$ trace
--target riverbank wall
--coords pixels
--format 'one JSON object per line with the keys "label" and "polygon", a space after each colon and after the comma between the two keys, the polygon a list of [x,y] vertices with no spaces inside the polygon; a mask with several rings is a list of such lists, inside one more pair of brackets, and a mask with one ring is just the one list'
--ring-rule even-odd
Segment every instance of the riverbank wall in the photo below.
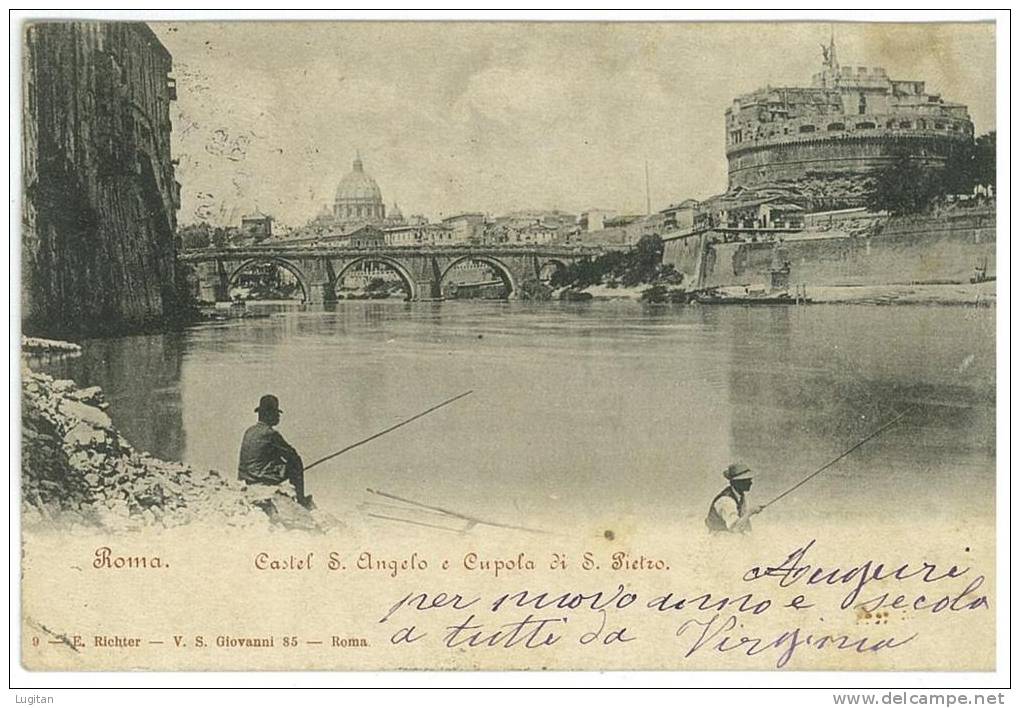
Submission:
{"label": "riverbank wall", "polygon": [[887,217],[875,220],[862,230],[838,224],[831,228],[818,228],[787,234],[710,231],[665,240],[663,262],[674,266],[694,288],[765,285],[771,270],[789,265],[789,283],[809,286],[858,286],[969,283],[978,271],[986,278],[995,278],[996,239],[994,207],[916,217]]}

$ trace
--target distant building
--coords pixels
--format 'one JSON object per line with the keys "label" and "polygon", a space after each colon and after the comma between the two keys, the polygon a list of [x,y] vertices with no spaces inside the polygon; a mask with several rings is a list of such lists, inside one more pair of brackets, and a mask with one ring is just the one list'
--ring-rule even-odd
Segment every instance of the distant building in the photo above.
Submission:
{"label": "distant building", "polygon": [[568,234],[577,230],[578,214],[554,210],[543,214],[541,220],[543,224],[554,228],[558,231],[557,238],[560,239],[565,238]]}
{"label": "distant building", "polygon": [[410,223],[402,226],[390,227],[383,230],[385,245],[396,247],[416,247],[446,245],[451,245],[455,243],[453,229],[443,224],[427,223]]}
{"label": "distant building", "polygon": [[512,229],[508,235],[509,236],[507,242],[513,244],[547,244],[555,240],[558,233],[558,228],[552,225],[540,222],[525,224],[524,226]]}
{"label": "distant building", "polygon": [[581,213],[578,219],[578,224],[582,232],[587,231],[597,231],[606,228],[605,220],[618,216],[618,212],[612,210],[600,209],[590,209]]}
{"label": "distant building", "polygon": [[477,212],[464,213],[444,218],[441,222],[446,226],[450,227],[453,233],[453,241],[456,243],[466,243],[480,240],[484,229],[485,222],[485,218],[484,214]]}
{"label": "distant building", "polygon": [[536,244],[568,241],[571,234],[577,231],[577,215],[557,210],[518,210],[494,218],[485,222],[481,238],[482,242],[496,244]]}
{"label": "distant building", "polygon": [[288,245],[315,246],[327,246],[357,248],[373,248],[385,246],[385,240],[383,230],[373,224],[362,224],[350,225],[346,230],[340,227],[311,226],[303,228],[275,242]]}
{"label": "distant building", "polygon": [[384,232],[379,228],[373,225],[369,224],[356,229],[348,234],[345,235],[348,245],[353,248],[376,248],[385,246],[385,239]]}
{"label": "distant building", "polygon": [[720,230],[754,231],[799,230],[804,227],[806,210],[803,206],[787,201],[781,195],[753,198],[742,195],[738,195],[734,198],[720,197],[709,201],[712,228]]}
{"label": "distant building", "polygon": [[686,199],[678,204],[670,206],[660,211],[663,218],[663,230],[667,232],[672,231],[689,231],[694,229],[698,214],[699,206],[699,202],[692,199]]}
{"label": "distant building", "polygon": [[272,237],[272,233],[273,217],[260,213],[256,213],[242,217],[241,222],[241,231],[244,236],[252,238],[257,241]]}
{"label": "distant building", "polygon": [[580,231],[570,236],[570,242],[582,245],[628,247],[635,245],[643,237],[649,235],[661,236],[665,229],[665,221],[663,213],[654,213],[650,215],[631,215],[615,216],[604,220],[604,228],[594,230]]}
{"label": "distant building", "polygon": [[771,185],[793,182],[825,208],[860,206],[861,192],[842,193],[865,176],[904,154],[920,164],[934,166],[944,164],[951,151],[972,141],[974,129],[966,105],[946,101],[938,94],[926,93],[924,81],[891,79],[882,68],[839,66],[834,40],[823,48],[823,69],[813,77],[812,87],[767,87],[736,98],[726,112],[726,145],[730,193],[737,188],[755,189]]}

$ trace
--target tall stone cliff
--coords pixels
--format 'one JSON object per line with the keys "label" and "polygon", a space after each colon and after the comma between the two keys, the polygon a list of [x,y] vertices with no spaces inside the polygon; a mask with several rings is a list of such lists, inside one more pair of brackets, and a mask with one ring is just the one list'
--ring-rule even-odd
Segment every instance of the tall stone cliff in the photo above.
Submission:
{"label": "tall stone cliff", "polygon": [[23,38],[22,107],[22,321],[25,332],[105,332],[145,327],[173,317],[180,309],[175,237],[179,193],[170,152],[169,102],[176,98],[171,56],[147,26],[140,23],[97,22],[40,22],[27,25]]}

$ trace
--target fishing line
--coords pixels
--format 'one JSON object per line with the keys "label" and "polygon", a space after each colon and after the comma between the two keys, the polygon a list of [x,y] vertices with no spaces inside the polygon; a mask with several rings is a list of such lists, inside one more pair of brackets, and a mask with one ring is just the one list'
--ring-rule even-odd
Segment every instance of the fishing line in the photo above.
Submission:
{"label": "fishing line", "polygon": [[373,435],[345,447],[337,451],[315,461],[303,468],[305,472],[314,467],[324,462],[334,458],[348,451],[382,436],[414,421],[424,416],[473,393],[473,390],[469,390],[436,405],[411,417]]}

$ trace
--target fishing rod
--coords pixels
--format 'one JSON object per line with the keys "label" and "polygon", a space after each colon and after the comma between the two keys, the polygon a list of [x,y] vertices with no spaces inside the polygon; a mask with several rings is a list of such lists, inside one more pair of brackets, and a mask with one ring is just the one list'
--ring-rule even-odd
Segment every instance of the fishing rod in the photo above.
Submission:
{"label": "fishing rod", "polygon": [[876,437],[890,428],[906,415],[911,410],[908,408],[888,422],[821,467],[804,478],[796,484],[762,506],[760,510],[763,510],[794,491],[807,482],[832,466],[847,456],[870,440]]}
{"label": "fishing rod", "polygon": [[304,467],[305,472],[318,465],[395,430],[439,409],[473,393],[473,389],[467,391],[440,403],[407,419],[402,421],[368,437],[345,447],[320,459],[319,459]]}
{"label": "fishing rod", "polygon": [[[536,528],[507,524],[485,520],[441,507],[423,503],[379,490],[367,488],[367,492],[385,498],[451,517],[463,520],[468,524],[464,531],[468,531],[476,525],[482,525],[541,534],[549,534],[550,532]],[[401,521],[408,521],[405,519],[398,519],[391,517],[381,517]]]}

